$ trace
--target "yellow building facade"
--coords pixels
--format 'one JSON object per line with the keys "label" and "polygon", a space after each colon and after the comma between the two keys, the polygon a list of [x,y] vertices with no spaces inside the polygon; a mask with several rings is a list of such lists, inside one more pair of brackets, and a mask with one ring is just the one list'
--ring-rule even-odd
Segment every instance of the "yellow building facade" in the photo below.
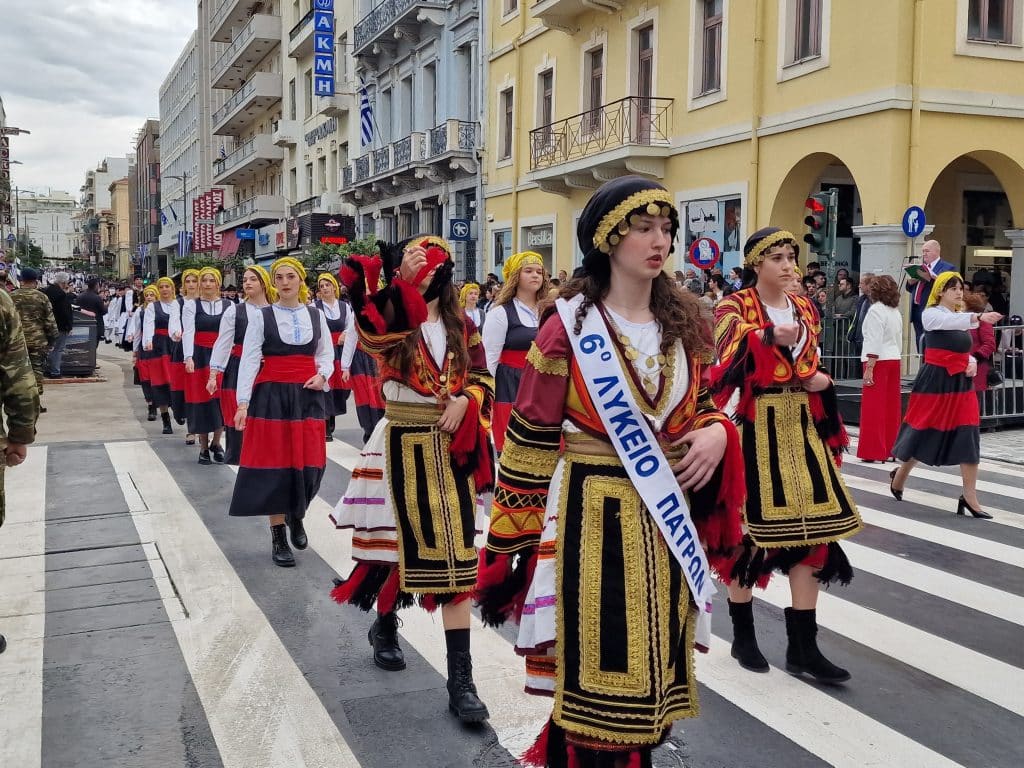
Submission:
{"label": "yellow building facade", "polygon": [[904,211],[913,204],[924,208],[931,235],[943,244],[943,257],[968,270],[995,263],[1008,272],[1015,252],[1020,266],[1013,276],[1012,302],[1019,310],[1024,302],[1024,231],[1014,228],[1024,217],[1024,9],[1020,0],[866,0],[857,3],[834,0],[500,0],[486,24],[489,47],[487,145],[485,169],[486,265],[497,273],[507,254],[528,248],[542,252],[553,271],[571,271],[581,257],[575,242],[575,223],[588,198],[603,181],[631,172],[657,178],[674,194],[687,220],[672,268],[686,269],[688,245],[699,236],[712,237],[723,250],[722,267],[738,265],[743,241],[753,230],[772,224],[803,233],[804,202],[811,193],[834,187],[840,191],[838,266],[896,274],[912,247],[900,228]]}
{"label": "yellow building facade", "polygon": [[112,256],[110,265],[120,279],[128,277],[132,272],[131,259],[132,253],[131,244],[132,206],[129,179],[124,178],[115,181],[109,185],[111,209],[102,213],[101,240],[102,251]]}

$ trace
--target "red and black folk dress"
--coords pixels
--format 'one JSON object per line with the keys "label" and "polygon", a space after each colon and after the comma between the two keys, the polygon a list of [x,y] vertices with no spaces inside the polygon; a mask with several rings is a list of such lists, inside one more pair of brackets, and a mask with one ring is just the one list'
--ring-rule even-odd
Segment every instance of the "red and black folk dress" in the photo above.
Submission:
{"label": "red and black folk dress", "polygon": [[348,370],[350,374],[349,384],[356,407],[357,417],[363,433],[363,443],[367,441],[384,414],[385,404],[380,374],[376,360],[364,348],[363,343],[353,324],[353,331],[347,334],[343,346],[341,364],[342,370]]}
{"label": "red and black folk dress", "polygon": [[334,352],[334,365],[329,382],[331,389],[325,396],[328,417],[345,414],[347,410],[347,402],[351,392],[350,385],[342,381],[342,355],[344,343],[341,336],[352,330],[350,320],[351,314],[347,305],[339,299],[333,306],[325,303],[322,299],[317,299],[314,304],[325,316]]}
{"label": "red and black folk dress", "polygon": [[488,313],[488,324],[482,335],[488,361],[488,366],[495,378],[495,399],[492,423],[492,436],[496,450],[499,454],[503,448],[510,415],[517,396],[528,352],[537,334],[537,325],[527,325],[522,321],[521,312],[531,312],[514,299]]}
{"label": "red and black folk dress", "polygon": [[211,369],[222,372],[219,396],[221,414],[225,429],[225,463],[235,465],[239,463],[242,440],[242,433],[234,429],[234,419],[237,408],[236,392],[239,366],[249,315],[260,310],[245,302],[237,304],[231,304],[221,316],[218,337],[212,351],[210,365]]}
{"label": "red and black folk dress", "polygon": [[143,347],[152,346],[151,350],[145,353],[146,365],[149,373],[152,395],[152,404],[159,408],[166,408],[171,405],[171,347],[170,328],[178,323],[174,322],[178,307],[177,302],[165,303],[157,301],[152,303],[146,308],[143,323]]}
{"label": "red and black folk dress", "polygon": [[[190,300],[185,309],[182,344],[185,358],[192,357],[194,372],[186,375],[186,414],[189,433],[198,435],[212,433],[224,426],[219,393],[209,394],[207,387],[210,375],[213,349],[218,338],[222,316],[231,304],[226,298],[207,303],[199,299]],[[220,310],[215,314],[207,311],[203,304],[210,304]]]}
{"label": "red and black folk dress", "polygon": [[137,310],[129,319],[130,329],[126,331],[132,334],[132,350],[136,356],[134,366],[136,383],[140,386],[146,403],[153,404],[153,398],[150,369],[151,352],[146,352],[143,347],[143,312]]}
{"label": "red and black folk dress", "polygon": [[934,466],[978,464],[980,460],[980,411],[973,380],[966,375],[972,342],[969,330],[977,326],[971,313],[953,312],[943,307],[935,306],[924,309],[922,323],[925,330],[923,363],[914,382],[907,410],[893,450],[893,456],[901,461],[912,459]]}
{"label": "red and black folk dress", "polygon": [[229,512],[230,516],[264,516],[281,514],[290,519],[303,519],[308,506],[318,491],[326,467],[325,414],[324,391],[303,388],[303,384],[317,373],[328,379],[334,362],[325,318],[315,307],[301,306],[294,309],[271,305],[252,315],[245,336],[239,370],[237,398],[239,404],[248,403],[248,411],[242,444],[240,463]]}
{"label": "red and black folk dress", "polygon": [[[709,374],[716,403],[724,408],[734,392],[740,392],[735,418],[739,425],[746,469],[745,538],[742,553],[725,561],[713,562],[717,569],[739,580],[743,586],[766,586],[772,571],[787,572],[800,562],[816,569],[816,577],[823,582],[849,582],[854,573],[838,542],[857,533],[863,526],[855,504],[840,474],[841,455],[849,441],[839,415],[834,386],[816,394],[805,391],[802,384],[819,371],[818,349],[821,331],[819,315],[811,299],[789,294],[787,310],[765,307],[754,287],[725,296],[715,308],[715,336],[719,362]],[[772,343],[772,330],[776,324],[795,322],[801,326],[800,338],[792,349]]]}
{"label": "red and black folk dress", "polygon": [[[176,300],[177,308],[177,316],[171,323],[169,330],[171,335],[168,362],[168,371],[170,391],[170,405],[176,419],[180,423],[187,419],[187,409],[185,393],[186,377],[184,362],[184,352],[181,337],[182,332],[181,319],[182,313],[186,299],[179,296]],[[174,334],[179,336],[177,342],[173,338]]]}

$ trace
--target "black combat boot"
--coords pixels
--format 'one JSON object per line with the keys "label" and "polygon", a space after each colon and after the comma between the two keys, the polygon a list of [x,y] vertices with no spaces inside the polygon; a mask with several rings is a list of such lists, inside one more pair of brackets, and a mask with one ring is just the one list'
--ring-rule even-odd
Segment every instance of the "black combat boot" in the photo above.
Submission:
{"label": "black combat boot", "polygon": [[731,650],[732,657],[736,659],[742,668],[756,672],[769,672],[769,664],[759,649],[755,633],[755,627],[751,601],[743,603],[735,603],[728,600],[729,613],[732,621],[734,637]]}
{"label": "black combat boot", "polygon": [[809,674],[819,682],[834,684],[844,682],[852,678],[848,671],[835,665],[822,655],[816,643],[817,626],[815,609],[799,610],[786,607],[785,614],[788,642],[786,657],[786,671],[794,675]]}
{"label": "black combat boot", "polygon": [[303,524],[302,518],[288,518],[287,522],[290,533],[291,541],[292,546],[299,550],[303,550],[307,548],[308,544],[308,539]]}
{"label": "black combat boot", "polygon": [[169,413],[165,411],[161,415],[163,425],[162,434],[168,435],[173,433],[171,422],[171,418]]}
{"label": "black combat boot", "polygon": [[379,614],[368,632],[368,639],[373,649],[373,658],[375,665],[382,669],[390,671],[398,671],[406,668],[404,654],[398,642],[397,633],[399,621],[396,613],[393,611],[386,614]]}
{"label": "black combat boot", "polygon": [[157,410],[155,405],[150,404],[148,407],[147,421],[156,421],[157,417]]}
{"label": "black combat boot", "polygon": [[478,696],[472,673],[472,659],[469,651],[457,651],[448,653],[448,677],[447,688],[449,695],[449,709],[462,723],[479,723],[489,718],[488,709]]}
{"label": "black combat boot", "polygon": [[272,538],[272,559],[275,564],[282,567],[293,567],[295,564],[295,558],[288,544],[285,524],[271,526]]}

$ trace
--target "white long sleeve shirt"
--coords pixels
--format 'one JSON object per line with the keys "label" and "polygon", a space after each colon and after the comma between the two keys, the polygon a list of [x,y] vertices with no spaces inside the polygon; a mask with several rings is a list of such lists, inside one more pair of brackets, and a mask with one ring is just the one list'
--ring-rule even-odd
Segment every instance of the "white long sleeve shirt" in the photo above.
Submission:
{"label": "white long sleeve shirt", "polygon": [[[486,320],[482,334],[482,342],[485,350],[487,367],[492,376],[496,373],[497,366],[504,347],[508,330],[508,317],[504,305],[493,307],[486,312]],[[539,326],[539,319],[536,313],[516,298],[512,298],[513,305],[517,312],[520,322],[525,326],[535,328]]]}
{"label": "white long sleeve shirt", "polygon": [[[240,363],[236,393],[237,401],[241,406],[249,403],[254,383],[263,359],[264,327],[263,311],[255,309],[249,316]],[[292,309],[276,305],[272,305],[281,341],[285,344],[299,346],[309,343],[313,337],[313,328],[309,310],[305,305]],[[323,391],[330,391],[327,382],[333,370],[334,356],[329,330],[324,315],[318,312],[314,314],[320,325],[320,336],[315,353],[316,370],[325,380]]]}
{"label": "white long sleeve shirt", "polygon": [[[176,333],[180,336],[181,330],[179,305],[175,299],[170,302],[159,302],[164,312],[170,316],[168,332],[172,339]],[[152,345],[155,332],[155,325],[156,301],[147,306],[144,317],[143,326],[143,347]]]}
{"label": "white long sleeve shirt", "polygon": [[349,305],[346,317],[345,335],[340,362],[340,366],[344,371],[348,371],[351,367],[354,355],[357,349],[358,339],[358,333],[355,327],[354,311]]}
{"label": "white long sleeve shirt", "polygon": [[898,308],[890,307],[880,302],[876,302],[869,307],[862,324],[863,342],[861,360],[866,361],[872,356],[880,360],[898,360],[901,356],[903,323],[901,314]]}
{"label": "white long sleeve shirt", "polygon": [[925,331],[952,330],[958,330],[967,331],[977,327],[979,323],[975,319],[974,313],[960,312],[954,312],[942,306],[933,306],[925,309],[922,314],[922,326]]}
{"label": "white long sleeve shirt", "polygon": [[210,301],[198,299],[187,299],[184,303],[181,316],[182,334],[182,346],[183,356],[186,361],[194,355],[194,344],[196,329],[197,304],[201,303],[203,309],[206,314],[215,316],[223,314],[224,310],[221,299]]}

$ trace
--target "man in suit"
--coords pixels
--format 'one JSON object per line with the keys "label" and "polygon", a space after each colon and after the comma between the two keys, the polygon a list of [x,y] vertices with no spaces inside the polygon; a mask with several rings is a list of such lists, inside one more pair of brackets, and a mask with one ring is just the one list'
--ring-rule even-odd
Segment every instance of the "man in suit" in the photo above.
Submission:
{"label": "man in suit", "polygon": [[918,351],[921,352],[921,340],[923,336],[922,314],[928,300],[934,278],[942,273],[955,270],[954,265],[941,259],[941,247],[938,241],[928,240],[922,245],[921,279],[908,278],[906,288],[911,294],[911,321],[914,327]]}

